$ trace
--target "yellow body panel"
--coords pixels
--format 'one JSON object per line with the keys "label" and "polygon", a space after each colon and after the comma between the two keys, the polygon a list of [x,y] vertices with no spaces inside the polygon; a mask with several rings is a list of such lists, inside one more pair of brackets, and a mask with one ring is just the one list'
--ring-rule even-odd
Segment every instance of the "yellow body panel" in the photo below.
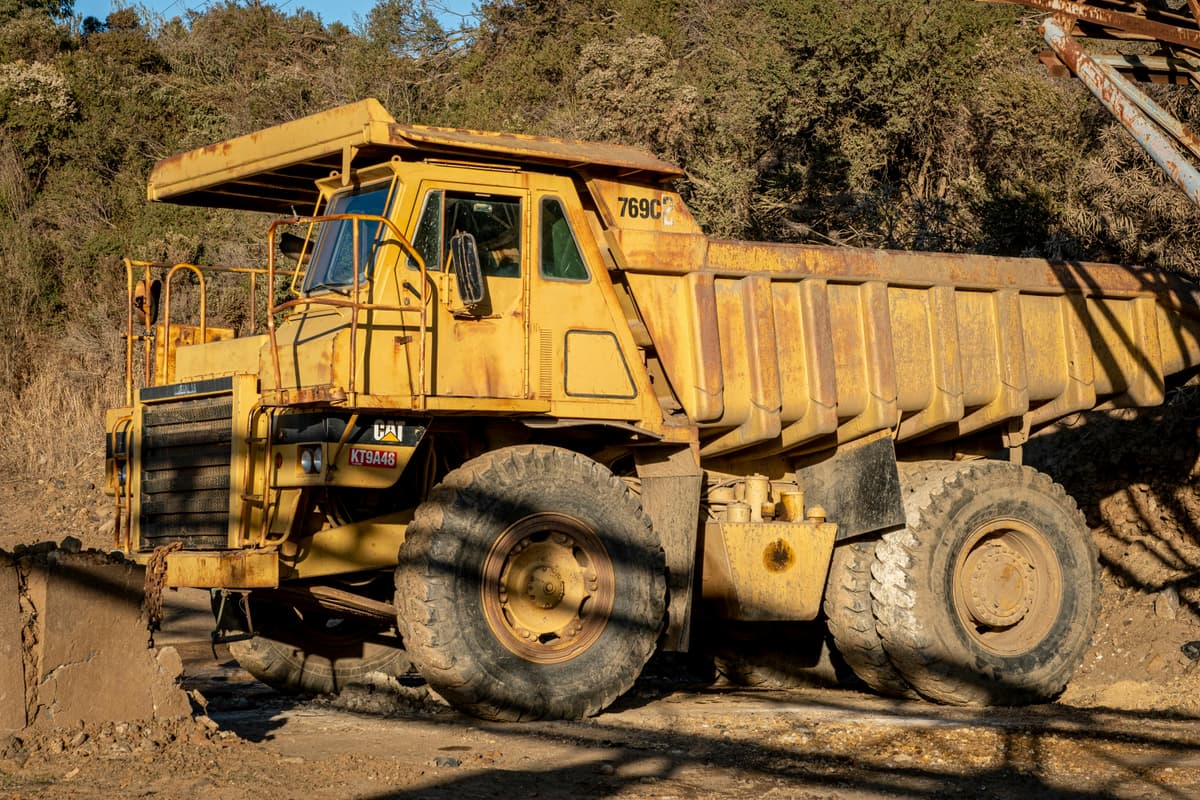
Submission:
{"label": "yellow body panel", "polygon": [[394,567],[398,562],[399,549],[403,543],[407,524],[411,519],[411,513],[403,512],[360,523],[352,523],[324,530],[314,535],[286,542],[281,546],[279,561],[286,578],[309,578],[341,574],[369,569]]}
{"label": "yellow body panel", "polygon": [[833,523],[802,521],[804,522],[710,523],[706,528],[704,595],[706,600],[715,603],[724,617],[746,620],[810,620],[818,617],[837,528]]}
{"label": "yellow body panel", "polygon": [[173,370],[166,383],[172,383],[207,378],[232,372],[253,373],[258,372],[260,353],[266,342],[266,336],[249,336],[212,341],[202,347],[180,346],[174,354]]}
{"label": "yellow body panel", "polygon": [[274,551],[256,550],[234,550],[221,552],[191,552],[183,551],[170,554],[167,559],[165,586],[178,588],[189,587],[208,588],[212,587],[255,588],[274,588],[279,585],[280,567],[278,555]]}

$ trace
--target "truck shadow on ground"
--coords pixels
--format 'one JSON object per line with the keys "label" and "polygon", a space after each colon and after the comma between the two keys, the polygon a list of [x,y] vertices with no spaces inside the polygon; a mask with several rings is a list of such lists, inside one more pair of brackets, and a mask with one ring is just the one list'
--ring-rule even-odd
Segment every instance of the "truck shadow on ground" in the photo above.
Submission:
{"label": "truck shadow on ground", "polygon": [[[945,797],[955,796],[1093,798],[1140,796],[1192,797],[1197,782],[1171,786],[1189,768],[1200,778],[1200,762],[1189,766],[1200,738],[1200,718],[1175,713],[1133,712],[1048,705],[1018,709],[949,708],[830,690],[756,691],[692,687],[682,693],[658,678],[640,682],[632,692],[635,702],[583,722],[489,724],[451,712],[387,715],[397,728],[397,743],[406,739],[403,729],[409,722],[446,729],[447,740],[457,741],[468,730],[497,752],[533,754],[531,758],[503,758],[499,764],[471,758],[474,747],[453,747],[450,762],[432,762],[417,786],[357,796],[375,798],[447,798],[496,797],[518,790],[547,797],[682,796],[830,796]],[[224,727],[257,741],[286,736],[292,715],[331,713],[300,699],[264,696],[254,709],[211,713]],[[1167,778],[1161,770],[1180,769],[1180,774]]]}

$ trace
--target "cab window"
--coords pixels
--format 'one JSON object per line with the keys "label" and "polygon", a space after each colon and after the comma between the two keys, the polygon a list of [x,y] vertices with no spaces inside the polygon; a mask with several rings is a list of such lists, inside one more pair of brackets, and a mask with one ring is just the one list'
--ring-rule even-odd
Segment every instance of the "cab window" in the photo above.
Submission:
{"label": "cab window", "polygon": [[[521,253],[521,199],[487,194],[432,190],[427,193],[422,211],[413,235],[413,246],[425,261],[428,271],[437,271],[445,268],[450,257],[450,238],[460,232],[470,233],[475,238],[484,275],[500,277],[516,277],[520,275]],[[411,268],[417,268],[415,260],[410,257],[408,263]]]}
{"label": "cab window", "polygon": [[577,281],[585,281],[590,277],[578,244],[566,216],[565,210],[560,200],[554,197],[546,197],[541,200],[540,211],[540,271],[543,276],[550,279]]}
{"label": "cab window", "polygon": [[521,252],[521,199],[489,195],[449,193],[445,197],[445,223],[443,231],[443,253],[449,253],[449,240],[457,232],[471,233],[475,238],[478,247],[483,274],[498,277],[516,277],[520,275]]}
{"label": "cab window", "polygon": [[[442,239],[441,233],[442,225],[442,205],[443,193],[440,189],[427,192],[419,221],[412,239],[412,246],[422,258],[428,271],[440,271],[442,263],[441,249]],[[419,268],[415,260],[410,256],[408,260],[409,267],[415,269]]]}
{"label": "cab window", "polygon": [[[304,290],[311,292],[329,289],[345,289],[353,285],[356,256],[360,272],[359,281],[366,280],[376,253],[384,238],[384,224],[375,220],[341,220],[322,223]],[[391,181],[334,195],[325,213],[330,215],[341,214],[361,214],[384,216],[391,187]],[[356,226],[358,235],[358,251],[356,255],[354,244]]]}

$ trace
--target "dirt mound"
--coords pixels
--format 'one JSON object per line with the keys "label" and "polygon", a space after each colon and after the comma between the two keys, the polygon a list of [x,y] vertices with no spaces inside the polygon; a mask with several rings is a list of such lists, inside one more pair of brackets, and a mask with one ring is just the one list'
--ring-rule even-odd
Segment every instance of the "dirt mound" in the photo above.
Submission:
{"label": "dirt mound", "polygon": [[1165,407],[1080,414],[1029,444],[1026,462],[1054,476],[1079,503],[1099,544],[1105,574],[1101,623],[1088,656],[1062,700],[1075,705],[1189,711],[1200,710],[1200,663],[1184,652],[1184,646],[1200,638],[1200,456],[1200,390],[1190,387],[1175,393]]}
{"label": "dirt mound", "polygon": [[217,724],[206,718],[179,717],[170,719],[159,719],[140,722],[121,722],[89,723],[65,728],[29,729],[0,738],[0,761],[11,761],[21,765],[31,756],[61,756],[103,757],[125,754],[155,754],[175,745],[202,745],[212,741],[232,740],[237,738],[235,733],[219,730]]}

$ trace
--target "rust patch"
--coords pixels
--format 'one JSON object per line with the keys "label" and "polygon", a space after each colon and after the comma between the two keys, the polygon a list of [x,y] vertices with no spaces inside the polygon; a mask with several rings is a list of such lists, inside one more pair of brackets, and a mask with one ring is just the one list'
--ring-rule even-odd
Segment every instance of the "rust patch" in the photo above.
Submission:
{"label": "rust patch", "polygon": [[795,552],[785,539],[780,538],[768,544],[763,553],[763,562],[765,569],[773,573],[783,572],[790,568],[795,562]]}

